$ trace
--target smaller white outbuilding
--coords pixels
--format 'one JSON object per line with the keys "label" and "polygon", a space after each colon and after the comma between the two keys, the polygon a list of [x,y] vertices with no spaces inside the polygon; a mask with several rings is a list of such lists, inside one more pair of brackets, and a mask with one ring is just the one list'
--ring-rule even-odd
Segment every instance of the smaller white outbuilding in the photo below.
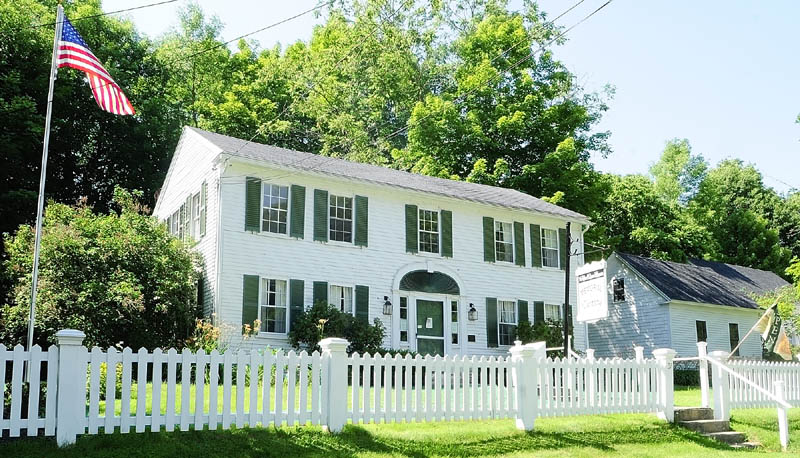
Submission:
{"label": "smaller white outbuilding", "polygon": [[[775,273],[735,265],[694,259],[687,263],[669,262],[616,252],[607,259],[607,269],[609,314],[607,318],[585,325],[588,332],[588,347],[595,349],[596,357],[633,357],[633,346],[642,346],[648,356],[655,348],[674,348],[681,357],[697,356],[697,341],[707,341],[709,351],[720,350],[731,351],[763,313],[752,297],[785,287],[789,284]],[[762,358],[762,347],[759,336],[754,334],[742,343],[735,356],[758,359]]]}

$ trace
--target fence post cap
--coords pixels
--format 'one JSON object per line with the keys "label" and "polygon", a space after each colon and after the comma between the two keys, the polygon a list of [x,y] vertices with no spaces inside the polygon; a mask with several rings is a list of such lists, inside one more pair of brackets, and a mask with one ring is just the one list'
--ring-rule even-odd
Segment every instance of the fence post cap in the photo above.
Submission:
{"label": "fence post cap", "polygon": [[64,329],[56,332],[56,337],[58,345],[81,345],[83,341],[86,336],[82,331],[73,329]]}
{"label": "fence post cap", "polygon": [[349,341],[343,338],[331,337],[319,341],[319,345],[323,352],[346,352],[346,350],[349,345]]}
{"label": "fence post cap", "polygon": [[665,359],[669,360],[673,359],[677,352],[673,349],[667,348],[659,348],[653,350],[653,354],[655,358],[660,359]]}
{"label": "fence post cap", "polygon": [[703,341],[698,341],[697,344],[698,348],[702,347],[703,348],[707,348],[707,342]]}
{"label": "fence post cap", "polygon": [[716,359],[724,359],[728,357],[730,353],[722,350],[716,350],[708,353],[709,356]]}

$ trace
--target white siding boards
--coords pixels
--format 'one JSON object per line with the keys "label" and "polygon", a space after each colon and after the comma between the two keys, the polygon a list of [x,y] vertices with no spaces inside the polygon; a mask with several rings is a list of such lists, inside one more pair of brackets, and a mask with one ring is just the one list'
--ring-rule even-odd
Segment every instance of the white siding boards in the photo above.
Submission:
{"label": "white siding boards", "polygon": [[[417,302],[442,304],[444,351],[449,354],[507,354],[507,333],[522,321],[543,321],[545,304],[563,304],[566,245],[565,218],[528,210],[514,209],[408,189],[314,171],[294,169],[222,154],[201,173],[209,183],[209,205],[206,240],[212,238],[219,257],[204,253],[206,269],[218,263],[213,283],[217,321],[235,329],[230,338],[232,347],[288,346],[288,332],[299,313],[321,301],[340,307],[341,300],[351,301],[350,309],[357,318],[371,323],[377,319],[387,331],[383,347],[417,349],[417,329],[427,325],[424,316],[417,317]],[[285,282],[287,333],[265,331],[263,313],[275,299],[264,295],[264,279]],[[542,229],[558,232],[559,266],[542,266]],[[261,320],[263,328],[251,338],[242,338],[238,327]],[[584,326],[574,326],[576,348],[584,348]],[[498,242],[510,251],[511,262],[497,261]],[[585,220],[574,219],[572,238],[579,241]],[[204,180],[173,190],[185,197]],[[407,280],[427,275],[437,280],[425,286]],[[499,241],[494,222],[506,223]],[[575,303],[575,284],[572,278],[570,303]],[[477,320],[467,319],[471,307],[477,311]],[[384,314],[384,302],[390,301],[392,314]],[[574,267],[583,264],[580,254],[572,259]],[[581,243],[576,241],[573,250],[583,252]],[[330,297],[332,291],[347,298]]]}

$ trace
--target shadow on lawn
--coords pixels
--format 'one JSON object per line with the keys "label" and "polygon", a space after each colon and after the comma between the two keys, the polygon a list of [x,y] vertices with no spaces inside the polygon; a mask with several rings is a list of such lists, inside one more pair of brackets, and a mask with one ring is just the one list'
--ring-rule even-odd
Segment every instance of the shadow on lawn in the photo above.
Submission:
{"label": "shadow on lawn", "polygon": [[[227,431],[196,431],[152,434],[146,433],[81,436],[74,446],[58,449],[52,439],[34,438],[6,442],[0,441],[0,456],[23,457],[27,456],[80,457],[111,456],[118,458],[145,456],[149,457],[186,456],[205,458],[220,456],[279,456],[287,458],[297,456],[351,457],[366,452],[414,457],[495,455],[565,448],[589,448],[604,452],[613,452],[616,446],[625,444],[654,445],[675,442],[691,442],[706,448],[718,450],[730,450],[727,446],[676,426],[644,427],[627,430],[612,429],[581,432],[577,431],[562,432],[542,431],[486,437],[474,440],[462,440],[460,435],[431,438],[413,439],[377,435],[360,426],[349,425],[339,434],[331,435],[314,428],[273,428],[235,429]],[[463,425],[466,430],[475,426],[466,421]]]}

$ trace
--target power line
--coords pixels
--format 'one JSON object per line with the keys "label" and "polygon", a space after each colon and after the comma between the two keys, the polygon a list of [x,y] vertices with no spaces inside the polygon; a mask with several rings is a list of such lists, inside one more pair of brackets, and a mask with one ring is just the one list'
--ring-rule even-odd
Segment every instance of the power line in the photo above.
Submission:
{"label": "power line", "polygon": [[[519,65],[525,60],[533,56],[534,53],[560,38],[596,13],[614,0],[608,0],[607,2],[575,24],[535,51],[531,53],[523,59],[516,63],[512,68],[514,68]],[[553,19],[544,23],[551,25],[584,2],[586,0],[580,0]],[[528,39],[527,35],[525,38],[521,39],[492,59],[493,62],[502,57]],[[303,171],[308,172],[316,170],[338,158],[332,157],[331,158]],[[260,127],[253,136],[236,150],[234,154],[238,153],[243,148],[253,141],[253,140],[260,132]],[[299,172],[295,171],[267,178],[273,180],[287,177]],[[286,165],[291,167],[296,165],[309,159],[305,158]],[[289,108],[288,104],[281,113],[268,122],[272,122],[283,114]],[[398,129],[383,140],[387,140],[402,130]],[[399,8],[389,17],[393,17],[399,10]],[[339,63],[343,62],[342,58]],[[376,142],[372,143],[377,146]],[[313,86],[312,89],[317,90]],[[407,125],[404,129],[408,129]]]}
{"label": "power line", "polygon": [[[88,19],[100,17],[113,14],[137,10],[176,2],[179,0],[166,0],[160,2],[148,4],[130,8],[118,10],[110,12],[102,13],[71,19],[70,22],[75,22]],[[52,26],[58,24],[58,22],[50,22],[31,26],[28,28],[36,28],[48,26]]]}
{"label": "power line", "polygon": [[[613,1],[614,0],[607,0],[606,2],[586,16],[562,32],[558,34],[553,38],[533,51],[510,67],[508,70],[513,70],[542,50],[564,36],[572,30],[593,16]],[[479,85],[466,93],[458,97],[455,103],[460,103],[465,98],[473,93],[483,86]],[[411,128],[407,123],[407,125],[388,135],[384,140],[387,140]],[[431,116],[434,113],[429,113],[418,119],[417,122],[425,119]]]}

